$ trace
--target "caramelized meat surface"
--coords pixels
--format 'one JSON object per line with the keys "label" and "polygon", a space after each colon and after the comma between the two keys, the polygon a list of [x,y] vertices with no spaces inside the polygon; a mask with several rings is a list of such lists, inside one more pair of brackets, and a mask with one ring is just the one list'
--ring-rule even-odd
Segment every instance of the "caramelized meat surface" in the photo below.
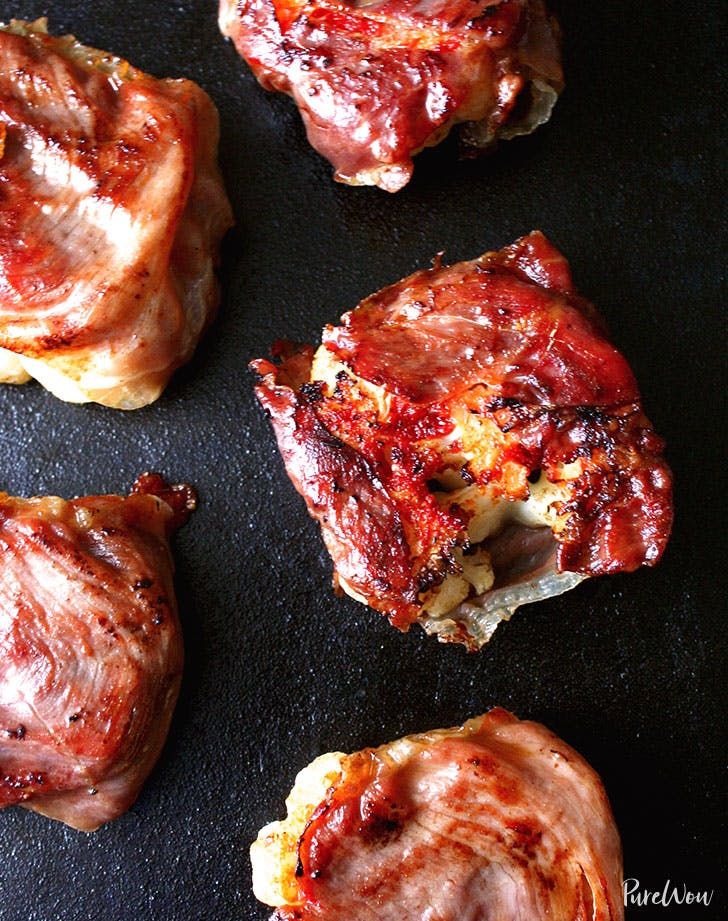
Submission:
{"label": "caramelized meat surface", "polygon": [[467,123],[462,138],[471,149],[488,147],[496,138],[528,133],[547,120],[562,87],[558,28],[540,0],[369,0],[360,3],[326,0],[220,0],[220,24],[264,87],[291,94],[300,110],[311,145],[333,164],[336,180],[354,185],[374,185],[395,192],[408,182],[413,171],[412,157],[423,148],[439,143],[456,123]]}
{"label": "caramelized meat surface", "polygon": [[21,499],[0,494],[0,808],[18,803],[81,830],[90,831],[122,814],[134,802],[164,743],[179,690],[183,663],[183,646],[172,581],[173,566],[167,539],[194,506],[194,493],[186,486],[169,487],[156,475],[146,474],[137,481],[130,496],[102,495],[66,501],[56,497]]}
{"label": "caramelized meat surface", "polygon": [[637,384],[625,360],[607,339],[594,309],[576,293],[567,262],[541,233],[535,232],[500,251],[449,267],[437,264],[367,298],[337,326],[325,328],[319,351],[278,346],[283,362],[256,361],[258,399],[270,415],[289,476],[319,523],[335,568],[335,580],[347,593],[383,612],[401,629],[416,621],[441,637],[478,648],[519,604],[561,593],[585,577],[632,570],[658,562],[669,536],[672,517],[671,474],[662,456],[663,445],[643,413]]}
{"label": "caramelized meat surface", "polygon": [[607,798],[598,776],[578,753],[538,723],[520,721],[504,710],[496,709],[459,727],[407,737],[390,744],[349,755],[333,753],[317,759],[299,775],[288,802],[288,819],[264,827],[251,850],[255,895],[276,908],[275,921],[402,921],[481,921],[486,918],[513,921],[622,921],[622,850]]}
{"label": "caramelized meat surface", "polygon": [[80,45],[71,37],[50,37],[41,21],[0,26],[0,382],[20,383],[34,377],[60,398],[75,402],[93,401],[119,408],[136,408],[156,400],[176,367],[188,360],[217,306],[218,291],[213,269],[221,237],[233,221],[216,163],[218,115],[209,97],[192,81],[154,79],[113,56]]}

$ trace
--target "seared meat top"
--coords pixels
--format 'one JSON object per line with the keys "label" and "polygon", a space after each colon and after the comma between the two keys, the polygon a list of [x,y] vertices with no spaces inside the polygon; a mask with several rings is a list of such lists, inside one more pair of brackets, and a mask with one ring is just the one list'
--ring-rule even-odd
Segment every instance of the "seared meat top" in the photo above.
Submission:
{"label": "seared meat top", "polygon": [[558,28],[540,0],[371,0],[367,2],[338,2],[334,0],[220,0],[220,25],[265,87],[291,94],[301,112],[311,144],[333,164],[337,180],[354,185],[374,185],[395,192],[408,182],[413,171],[412,155],[442,140],[456,123],[468,123],[462,138],[473,149],[487,147],[497,138],[527,133],[548,119],[562,85]]}
{"label": "seared meat top", "polygon": [[418,620],[429,630],[476,648],[489,638],[497,622],[523,603],[566,590],[584,577],[631,570],[658,562],[668,538],[672,519],[671,475],[662,455],[663,446],[643,412],[635,379],[625,360],[607,339],[595,309],[576,293],[567,262],[542,234],[535,232],[500,251],[451,267],[436,264],[366,299],[337,326],[325,329],[320,350],[279,346],[283,364],[256,361],[259,401],[269,411],[288,473],[320,525],[334,563],[337,583],[347,592],[383,612],[401,629]]}
{"label": "seared meat top", "polygon": [[486,921],[622,921],[622,850],[607,798],[598,776],[577,752],[540,724],[519,720],[499,708],[458,728],[424,733],[351,755],[335,753],[322,756],[301,773],[287,802],[289,818],[263,828],[251,851],[256,896],[277,909],[271,921]]}
{"label": "seared meat top", "polygon": [[22,382],[34,377],[61,398],[76,402],[93,401],[128,410],[156,400],[174,370],[188,359],[217,305],[218,293],[213,270],[220,239],[233,220],[216,163],[218,120],[213,103],[197,85],[187,80],[158,80],[135,69],[126,62],[77,43],[72,37],[48,37],[43,20],[32,24],[16,22],[0,27],[0,382]]}
{"label": "seared meat top", "polygon": [[183,647],[175,600],[168,537],[194,506],[194,495],[188,486],[168,487],[160,477],[148,474],[138,479],[130,496],[103,495],[66,500],[55,497],[20,499],[0,494],[0,808],[17,803],[87,832],[123,813],[134,802],[164,743],[179,689],[183,662]]}

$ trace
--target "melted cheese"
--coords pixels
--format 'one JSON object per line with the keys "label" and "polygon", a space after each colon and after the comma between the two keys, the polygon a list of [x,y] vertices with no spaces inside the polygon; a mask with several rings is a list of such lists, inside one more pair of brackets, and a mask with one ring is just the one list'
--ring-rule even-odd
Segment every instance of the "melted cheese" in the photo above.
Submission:
{"label": "melted cheese", "polygon": [[343,372],[355,383],[362,396],[372,399],[375,402],[380,419],[385,419],[389,414],[391,407],[391,396],[386,392],[385,388],[371,383],[355,375],[347,365],[337,359],[329,349],[322,345],[317,350],[313,359],[309,380],[323,383],[327,390],[327,394],[331,395],[336,388],[338,375]]}
{"label": "melted cheese", "polygon": [[[493,588],[495,576],[487,549],[476,546],[501,532],[509,523],[531,528],[548,528],[555,532],[564,525],[559,515],[560,506],[571,496],[568,481],[580,476],[581,467],[578,462],[562,468],[560,482],[550,482],[543,473],[536,483],[526,483],[524,467],[509,464],[516,488],[524,492],[524,499],[510,499],[492,489],[475,484],[467,485],[458,471],[467,463],[476,471],[490,469],[496,461],[503,435],[493,421],[455,407],[454,431],[439,440],[444,462],[449,465],[439,478],[443,491],[434,493],[443,506],[458,505],[469,513],[468,537],[476,552],[466,555],[458,548],[453,555],[462,572],[448,574],[440,584],[422,595],[423,613],[436,618],[449,613],[469,597],[481,595]],[[373,400],[380,418],[385,420],[391,409],[391,397],[384,388],[357,377],[347,365],[337,359],[324,345],[314,355],[310,379],[324,384],[329,395],[335,390],[338,376],[342,371],[352,380],[363,397]],[[340,587],[355,600],[367,603],[345,580],[339,579]],[[460,445],[457,451],[451,450],[454,443]]]}
{"label": "melted cheese", "polygon": [[[330,752],[321,755],[299,772],[292,789],[286,800],[287,818],[264,825],[250,849],[254,894],[259,901],[272,907],[294,907],[300,904],[296,874],[298,859],[298,842],[317,807],[324,801],[330,788],[338,783],[345,775],[349,756],[340,752]],[[430,733],[403,737],[377,750],[393,764],[405,764],[426,741],[433,742],[448,736],[466,732],[477,722],[473,719],[457,730],[435,730]]]}
{"label": "melted cheese", "polygon": [[286,800],[287,816],[284,820],[271,823],[262,829],[250,850],[253,875],[253,890],[257,899],[270,906],[295,905],[298,899],[298,890],[295,873],[298,859],[297,844],[313,812],[326,797],[329,788],[339,780],[342,775],[347,755],[339,752],[322,754],[297,775],[294,786]]}
{"label": "melted cheese", "polygon": [[11,351],[4,349],[0,349],[0,383],[17,384],[26,383],[32,378],[25,369],[20,358]]}

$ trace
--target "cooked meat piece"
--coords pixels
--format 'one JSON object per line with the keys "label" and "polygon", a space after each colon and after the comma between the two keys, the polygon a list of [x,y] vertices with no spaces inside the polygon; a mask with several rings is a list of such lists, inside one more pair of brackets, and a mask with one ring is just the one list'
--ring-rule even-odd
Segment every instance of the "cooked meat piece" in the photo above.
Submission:
{"label": "cooked meat piece", "polygon": [[387,614],[394,625],[404,630],[416,620],[441,638],[479,648],[519,605],[563,592],[587,577],[655,565],[665,548],[672,522],[671,474],[662,456],[663,445],[643,413],[636,382],[626,362],[605,336],[594,308],[576,294],[567,262],[540,232],[535,232],[498,252],[445,268],[438,263],[366,299],[337,326],[326,328],[318,351],[279,344],[280,366],[261,359],[251,365],[260,377],[256,395],[270,415],[289,476],[319,523],[335,567],[335,582],[350,595]]}
{"label": "cooked meat piece", "polygon": [[499,708],[460,727],[407,737],[390,744],[349,755],[334,752],[320,757],[300,773],[287,802],[288,818],[263,828],[251,849],[255,896],[278,909],[271,921],[481,921],[485,919],[527,921],[622,921],[622,850],[609,803],[598,776],[578,753],[538,723],[521,721]]}
{"label": "cooked meat piece", "polygon": [[558,28],[540,0],[368,0],[343,4],[330,0],[220,0],[220,25],[264,87],[290,94],[300,110],[311,145],[334,165],[336,180],[353,185],[375,185],[394,193],[408,183],[413,170],[412,157],[425,147],[440,143],[455,124],[466,123],[461,137],[471,150],[486,148],[496,140],[528,133],[547,120],[563,86]]}
{"label": "cooked meat piece", "polygon": [[194,494],[188,486],[169,487],[158,475],[146,474],[138,479],[129,497],[106,495],[65,500],[55,497],[20,499],[0,494],[0,807],[18,804],[88,832],[124,813],[134,802],[165,741],[181,681],[183,646],[174,593],[168,537],[194,507]]}
{"label": "cooked meat piece", "polygon": [[45,20],[0,26],[0,382],[21,383],[33,377],[60,398],[73,402],[93,401],[126,410],[154,402],[177,367],[188,360],[217,306],[218,291],[213,269],[221,237],[233,222],[216,162],[218,115],[208,96],[190,80],[158,80],[107,54],[78,44],[72,36],[57,38],[46,35]]}

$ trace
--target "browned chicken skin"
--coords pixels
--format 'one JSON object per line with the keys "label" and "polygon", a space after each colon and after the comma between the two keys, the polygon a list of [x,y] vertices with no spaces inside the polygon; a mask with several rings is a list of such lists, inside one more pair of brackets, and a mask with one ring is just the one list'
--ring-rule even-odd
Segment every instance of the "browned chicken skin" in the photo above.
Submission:
{"label": "browned chicken skin", "polygon": [[134,802],[164,743],[179,690],[183,663],[183,647],[172,580],[173,566],[168,544],[170,533],[184,521],[196,502],[189,486],[169,487],[159,476],[147,474],[138,479],[130,496],[103,495],[66,500],[55,497],[20,499],[0,494],[0,808],[17,803],[86,832],[121,815]]}
{"label": "browned chicken skin", "polygon": [[263,86],[290,94],[299,108],[311,144],[334,165],[336,180],[353,185],[375,185],[394,193],[408,183],[413,170],[412,157],[424,147],[439,143],[457,123],[464,123],[463,140],[472,151],[490,146],[495,140],[528,133],[547,120],[563,86],[558,27],[540,0],[269,0],[220,0],[220,28],[231,38]]}
{"label": "browned chicken skin", "polygon": [[154,79],[113,56],[80,45],[71,37],[50,37],[41,21],[0,26],[0,382],[21,383],[32,377],[63,399],[75,402],[93,401],[119,408],[136,408],[157,399],[176,367],[188,360],[217,306],[218,288],[213,270],[221,237],[233,221],[216,162],[219,117],[209,97],[191,80]]}

